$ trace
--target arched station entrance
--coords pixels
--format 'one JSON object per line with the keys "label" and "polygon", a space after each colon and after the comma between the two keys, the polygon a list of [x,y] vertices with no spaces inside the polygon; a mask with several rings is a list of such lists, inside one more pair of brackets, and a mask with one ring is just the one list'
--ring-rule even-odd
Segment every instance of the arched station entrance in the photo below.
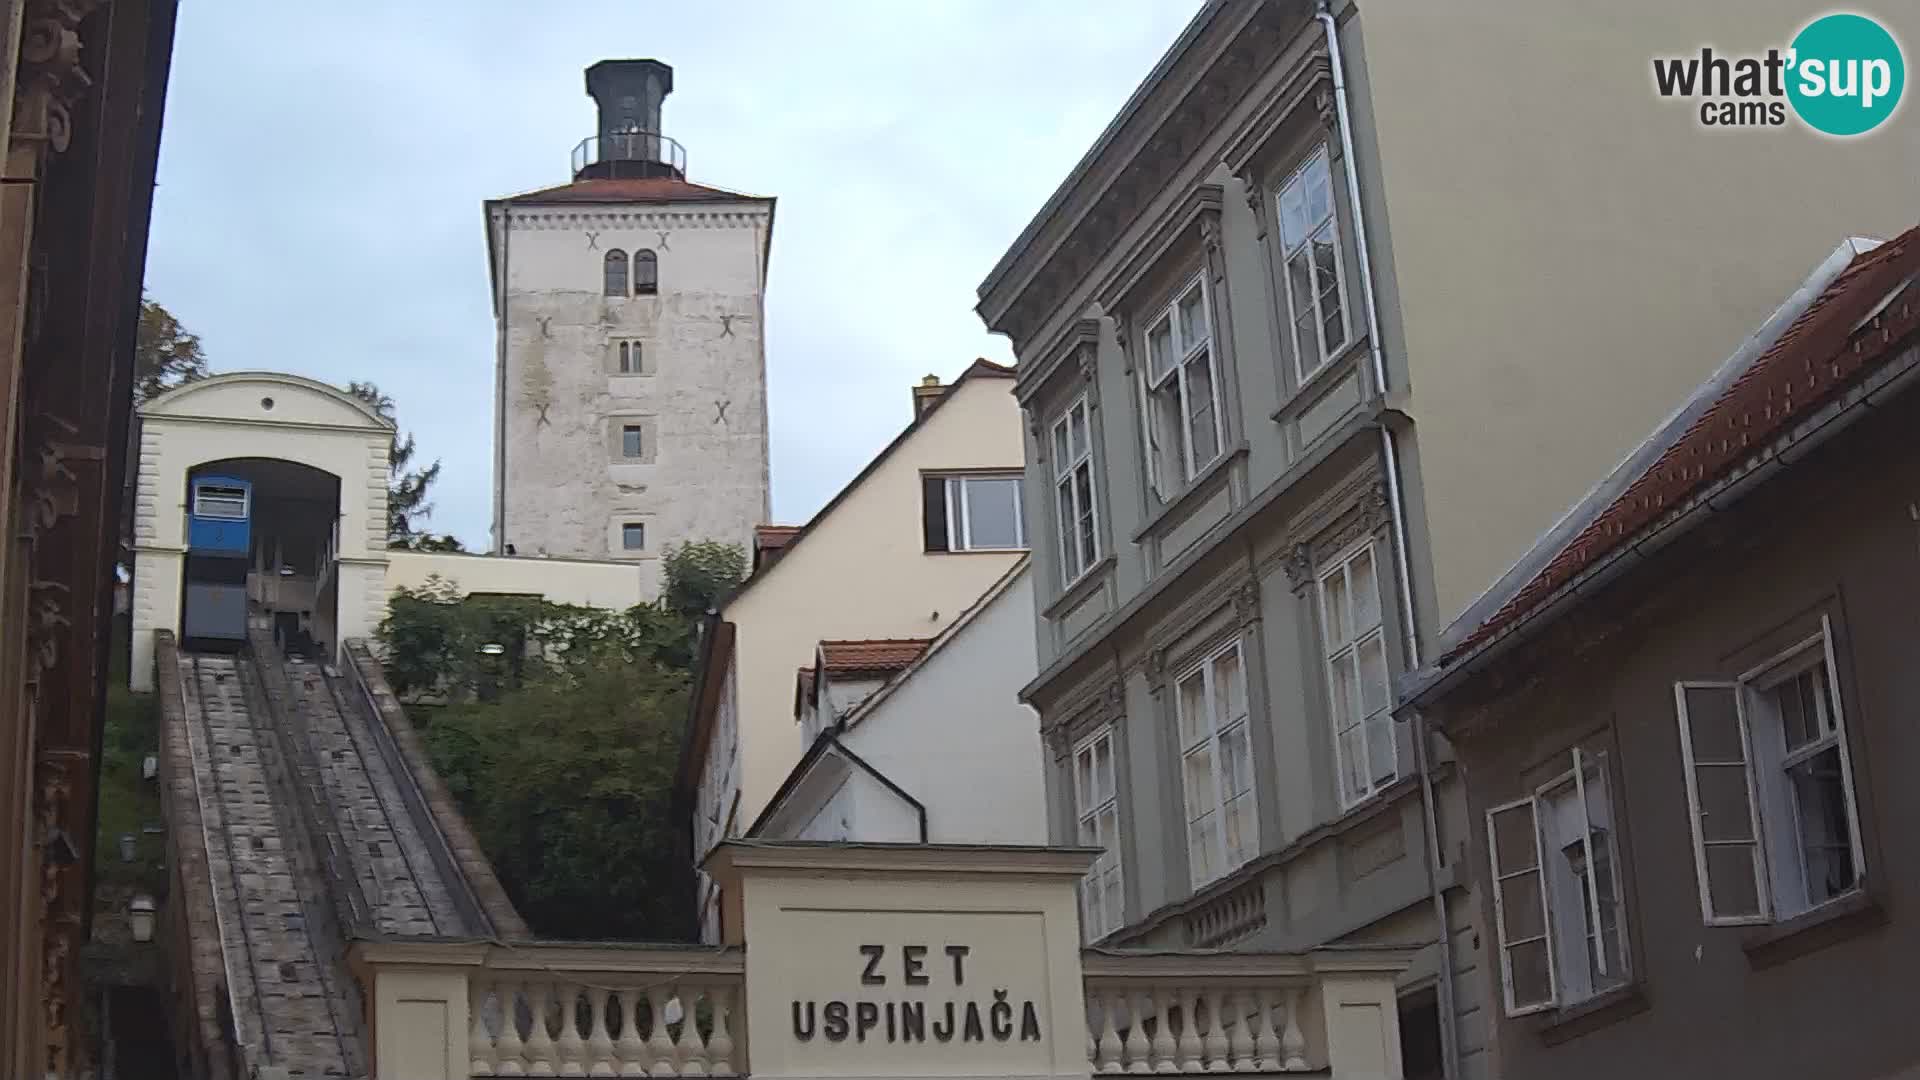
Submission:
{"label": "arched station entrance", "polygon": [[269,629],[285,651],[330,661],[338,644],[340,479],[311,465],[274,458],[247,457],[211,461],[189,469],[186,486],[188,540],[183,581],[181,640],[190,648],[214,648],[244,642],[248,628]]}

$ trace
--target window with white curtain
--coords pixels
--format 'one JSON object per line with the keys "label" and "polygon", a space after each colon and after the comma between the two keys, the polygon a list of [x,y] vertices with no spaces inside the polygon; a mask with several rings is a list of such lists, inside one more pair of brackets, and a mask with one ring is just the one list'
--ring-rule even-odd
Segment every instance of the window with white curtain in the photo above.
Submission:
{"label": "window with white curtain", "polygon": [[1390,679],[1375,545],[1369,540],[1332,562],[1319,579],[1321,625],[1333,726],[1341,805],[1351,806],[1391,783],[1399,774],[1391,708]]}
{"label": "window with white curtain", "polygon": [[1079,844],[1102,849],[1081,885],[1081,918],[1084,940],[1093,942],[1120,928],[1124,921],[1123,872],[1119,838],[1119,816],[1112,725],[1106,725],[1081,740],[1075,747],[1073,759],[1073,787]]}
{"label": "window with white curtain", "polygon": [[1241,641],[1234,640],[1215,651],[1176,680],[1175,691],[1187,831],[1190,879],[1197,888],[1230,872],[1250,860],[1259,850],[1247,692]]}
{"label": "window with white curtain", "polygon": [[1169,500],[1222,454],[1223,444],[1218,362],[1211,331],[1207,289],[1203,278],[1196,277],[1148,326],[1145,338],[1146,363],[1142,367],[1149,478],[1161,501]]}

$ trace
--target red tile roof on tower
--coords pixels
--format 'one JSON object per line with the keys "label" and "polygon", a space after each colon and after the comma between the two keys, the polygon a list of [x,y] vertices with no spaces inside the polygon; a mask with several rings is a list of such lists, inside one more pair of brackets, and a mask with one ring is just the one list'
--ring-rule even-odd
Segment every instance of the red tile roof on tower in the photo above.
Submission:
{"label": "red tile roof on tower", "polygon": [[1881,308],[1893,291],[1920,271],[1920,225],[1893,240],[1854,257],[1798,317],[1646,468],[1493,613],[1444,653],[1439,664],[1449,665],[1526,617],[1568,583],[1631,540],[1690,495],[1716,481],[1841,390],[1897,355],[1896,346],[1920,328],[1920,283],[1910,284]]}
{"label": "red tile roof on tower", "polygon": [[669,177],[643,178],[592,178],[508,197],[503,201],[513,203],[642,203],[740,201],[761,201],[764,197],[729,191]]}
{"label": "red tile roof on tower", "polygon": [[900,671],[912,665],[928,648],[933,639],[869,639],[865,640],[824,640],[818,643],[822,665],[828,673],[888,673]]}

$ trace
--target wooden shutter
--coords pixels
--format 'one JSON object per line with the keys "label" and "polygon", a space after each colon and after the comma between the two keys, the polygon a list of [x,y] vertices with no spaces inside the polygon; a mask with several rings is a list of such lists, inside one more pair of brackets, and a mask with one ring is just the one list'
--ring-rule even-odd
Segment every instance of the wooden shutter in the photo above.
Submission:
{"label": "wooden shutter", "polygon": [[1690,823],[1703,918],[1709,925],[1765,922],[1769,918],[1769,893],[1752,766],[1751,744],[1738,682],[1681,682],[1675,684],[1675,699],[1690,815]]}
{"label": "wooden shutter", "polygon": [[1507,1015],[1515,1016],[1553,1008],[1557,1000],[1552,939],[1536,798],[1531,797],[1491,809],[1487,815],[1488,847],[1492,873],[1497,939]]}
{"label": "wooden shutter", "polygon": [[923,526],[925,550],[931,552],[944,552],[950,550],[947,516],[947,478],[938,476],[925,476],[923,480]]}

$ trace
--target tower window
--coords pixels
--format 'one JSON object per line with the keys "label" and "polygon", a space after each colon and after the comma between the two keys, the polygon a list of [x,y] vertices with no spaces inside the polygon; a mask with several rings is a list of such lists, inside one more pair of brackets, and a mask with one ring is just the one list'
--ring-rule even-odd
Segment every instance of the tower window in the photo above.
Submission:
{"label": "tower window", "polygon": [[635,340],[622,340],[614,343],[614,370],[616,374],[631,375],[644,374],[643,353],[642,342]]}
{"label": "tower window", "polygon": [[653,250],[643,249],[634,254],[634,295],[655,295],[657,291],[658,275],[657,258]]}
{"label": "tower window", "polygon": [[604,260],[604,285],[603,290],[605,295],[621,297],[628,295],[628,257],[624,251],[616,249],[608,252]]}
{"label": "tower window", "polygon": [[631,459],[643,457],[642,428],[638,425],[624,425],[622,429],[622,456]]}
{"label": "tower window", "polygon": [[623,550],[632,551],[640,551],[645,549],[645,538],[644,523],[628,522],[621,525],[621,540]]}

